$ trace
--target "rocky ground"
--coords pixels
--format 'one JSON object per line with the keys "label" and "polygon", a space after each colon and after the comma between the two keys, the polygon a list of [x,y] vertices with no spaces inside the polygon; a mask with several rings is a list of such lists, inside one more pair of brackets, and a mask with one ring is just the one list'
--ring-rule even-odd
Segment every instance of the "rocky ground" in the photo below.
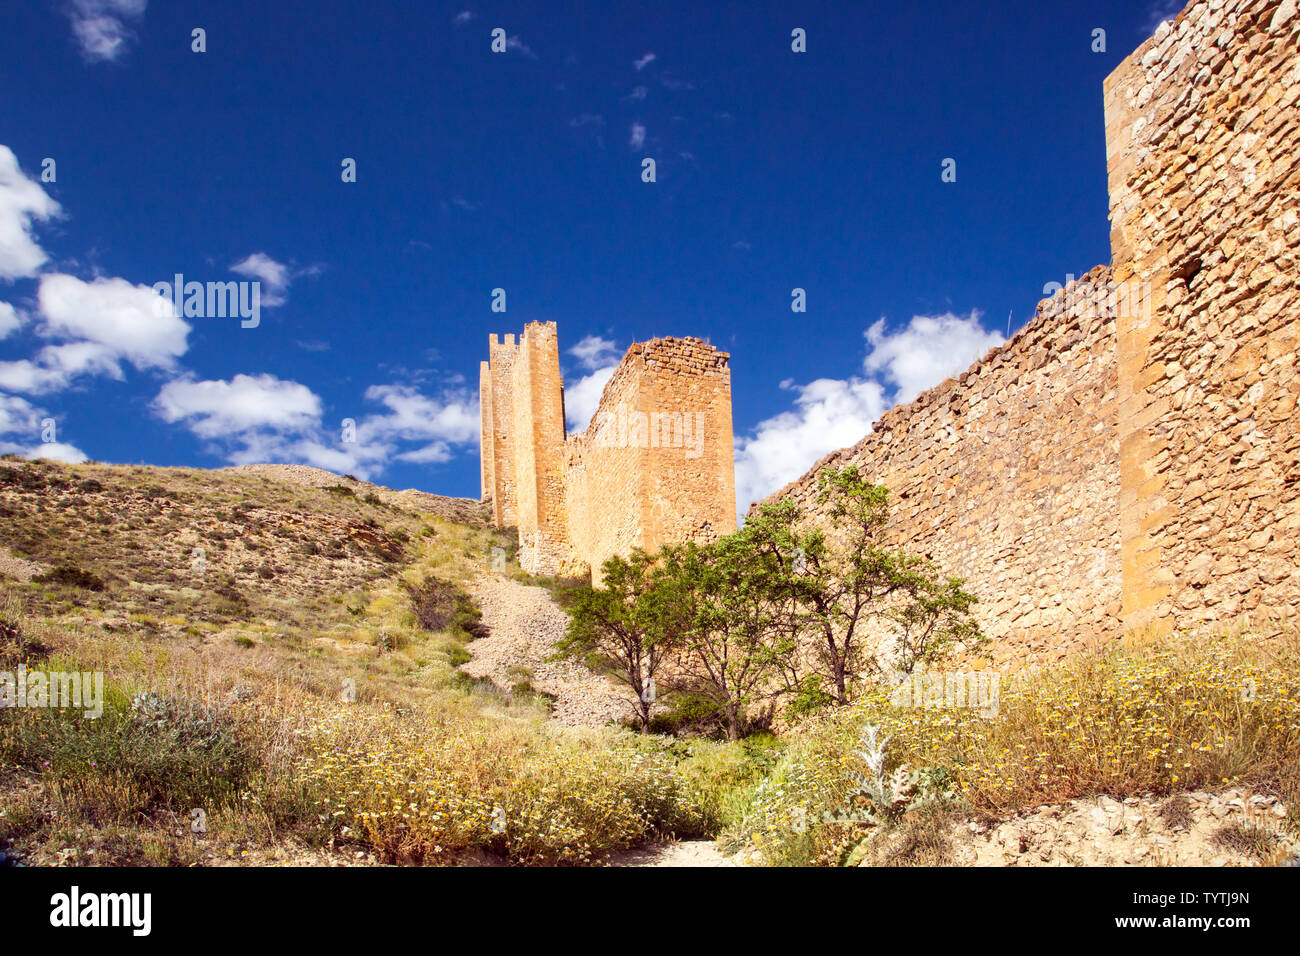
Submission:
{"label": "rocky ground", "polygon": [[462,524],[482,525],[487,522],[489,513],[486,505],[476,499],[456,498],[435,495],[413,489],[395,490],[313,467],[302,465],[255,464],[236,466],[226,470],[254,475],[280,482],[323,488],[355,485],[357,495],[372,494],[381,501],[394,507],[409,508],[436,515]]}
{"label": "rocky ground", "polygon": [[34,576],[46,570],[42,565],[13,555],[8,549],[0,546],[0,578],[7,577],[24,582],[29,581]]}
{"label": "rocky ground", "polygon": [[1287,813],[1275,797],[1238,790],[1215,794],[1198,792],[1172,797],[1130,798],[1120,801],[1103,796],[1056,806],[1043,806],[994,823],[964,822],[954,829],[954,862],[960,865],[989,866],[1017,865],[1160,866],[1246,866],[1264,863],[1300,865],[1300,846],[1276,826]]}
{"label": "rocky ground", "polygon": [[482,611],[482,620],[490,635],[473,641],[469,647],[473,659],[461,667],[470,676],[486,678],[507,689],[525,677],[534,690],[554,697],[553,719],[564,725],[601,725],[632,716],[634,699],[630,691],[592,673],[578,663],[547,660],[554,653],[553,645],[565,632],[567,617],[544,588],[525,585],[504,576],[485,574],[470,588]]}

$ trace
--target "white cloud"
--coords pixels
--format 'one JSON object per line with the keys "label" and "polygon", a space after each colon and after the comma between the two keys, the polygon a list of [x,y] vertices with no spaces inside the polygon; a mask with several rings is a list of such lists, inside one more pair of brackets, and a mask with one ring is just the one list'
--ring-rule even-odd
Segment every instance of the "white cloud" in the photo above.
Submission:
{"label": "white cloud", "polygon": [[507,38],[506,50],[514,50],[534,60],[539,59],[533,50],[518,36],[511,36]]}
{"label": "white cloud", "polygon": [[11,435],[15,433],[36,433],[41,413],[26,400],[20,397],[0,393],[0,435]]}
{"label": "white cloud", "polygon": [[24,453],[26,457],[33,459],[46,459],[55,460],[67,463],[80,463],[88,460],[88,456],[80,449],[71,444],[59,442],[40,443],[31,447]]}
{"label": "white cloud", "polygon": [[87,460],[87,456],[77,447],[67,443],[39,441],[31,444],[25,443],[40,434],[43,419],[48,416],[46,412],[33,406],[23,398],[0,393],[0,454],[17,454],[27,458],[46,458],[75,463]]}
{"label": "white cloud", "polygon": [[260,296],[260,304],[269,307],[277,307],[285,303],[289,286],[293,279],[314,270],[295,271],[288,265],[278,262],[263,252],[257,252],[230,266],[231,272],[257,279],[261,283]]}
{"label": "white cloud", "polygon": [[625,102],[637,102],[645,100],[648,92],[647,87],[643,85],[638,85],[624,99]]}
{"label": "white cloud", "polygon": [[751,501],[759,500],[801,476],[820,458],[831,452],[855,443],[870,431],[871,425],[887,408],[883,386],[874,381],[852,377],[848,380],[819,379],[803,386],[784,381],[781,387],[795,391],[794,408],[761,422],[750,436],[736,438],[736,488],[738,511],[743,514]]}
{"label": "white cloud", "polygon": [[873,324],[864,335],[870,347],[862,365],[866,375],[845,380],[821,379],[804,386],[783,382],[782,387],[796,391],[793,408],[761,422],[749,435],[736,437],[736,485],[738,510],[743,514],[751,501],[761,500],[807,472],[819,459],[832,452],[858,443],[892,404],[910,401],[923,391],[964,370],[991,347],[1003,343],[1003,336],[980,327],[978,310],[967,315],[914,316],[906,327],[892,334],[886,334],[883,319]]}
{"label": "white cloud", "polygon": [[39,393],[63,388],[78,375],[103,374],[119,380],[123,377],[121,363],[125,361],[138,369],[174,369],[176,358],[185,353],[190,326],[166,309],[158,309],[159,297],[149,286],[135,286],[121,278],[98,278],[89,282],[64,274],[47,274],[41,278],[37,298],[43,323],[36,331],[42,338],[57,340],[43,347],[32,359],[0,362],[0,388],[29,393]]}
{"label": "white cloud", "polygon": [[11,391],[34,394],[61,388],[68,383],[68,377],[61,369],[45,367],[29,360],[0,361],[0,387]]}
{"label": "white cloud", "polygon": [[367,389],[365,396],[367,400],[378,402],[390,410],[385,414],[368,416],[358,426],[358,438],[370,441],[388,441],[396,439],[411,441],[432,441],[442,444],[465,444],[477,441],[480,435],[480,418],[477,400],[466,391],[449,391],[440,401],[427,397],[409,386],[393,385],[376,385]]}
{"label": "white cloud", "polygon": [[[40,392],[63,388],[78,374],[103,374],[122,379],[121,362],[129,362],[138,369],[174,367],[175,359],[186,352],[189,324],[158,307],[159,297],[150,286],[136,286],[121,278],[97,278],[88,282],[71,275],[52,273],[41,275],[37,298],[39,315],[43,320],[35,332],[48,342],[34,357],[0,363],[0,387],[23,392]],[[60,214],[60,206],[34,181],[23,175],[11,150],[0,145],[0,278],[35,277],[48,257],[31,236],[32,223]],[[0,339],[21,326],[24,316],[8,303],[0,303]]]}
{"label": "white cloud", "polygon": [[49,196],[38,182],[25,176],[21,170],[16,155],[6,146],[0,144],[0,279],[9,280],[34,276],[49,257],[32,238],[32,221],[46,221],[60,213],[60,205]]}
{"label": "white cloud", "polygon": [[369,388],[364,397],[388,409],[355,422],[354,440],[344,441],[342,430],[324,426],[321,399],[303,384],[265,375],[237,375],[229,381],[178,380],[165,385],[154,402],[154,411],[170,423],[183,422],[194,435],[212,442],[210,449],[233,464],[270,462],[307,464],[364,478],[383,472],[391,461],[430,464],[448,461],[464,447],[478,443],[479,415],[476,397],[462,389],[449,389],[440,400],[428,397],[405,385],[380,385]]}
{"label": "white cloud", "polygon": [[565,387],[565,405],[566,421],[570,431],[577,432],[585,430],[598,406],[604,387],[616,368],[621,356],[614,341],[595,335],[587,335],[568,350],[590,374]]}
{"label": "white cloud", "polygon": [[0,301],[0,340],[17,330],[21,326],[23,316],[16,308],[9,303]]}
{"label": "white cloud", "polygon": [[914,316],[906,328],[892,334],[886,333],[884,319],[879,320],[866,331],[865,336],[871,348],[864,361],[863,369],[869,374],[881,377],[895,386],[894,402],[909,402],[923,391],[966,369],[989,349],[1005,342],[1002,334],[984,329],[979,322],[981,313],[977,310],[964,317],[950,313],[934,316]]}
{"label": "white cloud", "polygon": [[167,309],[159,309],[160,296],[148,285],[134,285],[122,278],[97,278],[89,282],[64,274],[50,274],[42,277],[38,293],[40,311],[46,323],[42,335],[78,339],[101,346],[109,360],[126,359],[137,368],[171,368],[176,358],[185,353],[190,326]]}
{"label": "white cloud", "polygon": [[650,63],[656,59],[656,54],[652,52],[648,52],[640,58],[634,61],[634,65],[637,71],[641,71]]}
{"label": "white cloud", "polygon": [[475,14],[471,11],[467,9],[459,12],[454,16],[452,22],[456,25],[462,25],[469,22],[475,18]]}
{"label": "white cloud", "polygon": [[71,0],[68,12],[74,35],[80,46],[84,58],[90,62],[115,61],[125,53],[128,41],[134,37],[127,21],[135,21],[144,15],[148,0]]}
{"label": "white cloud", "polygon": [[595,335],[587,335],[567,351],[572,355],[587,369],[597,369],[612,364],[616,364],[618,356],[618,350],[614,341]]}
{"label": "white cloud", "polygon": [[571,432],[580,432],[586,429],[599,404],[604,387],[615,371],[616,364],[596,370],[564,389],[566,421]]}
{"label": "white cloud", "polygon": [[629,139],[629,145],[634,149],[639,149],[643,146],[646,136],[646,129],[644,125],[638,122],[634,122],[631,127]]}
{"label": "white cloud", "polygon": [[320,421],[321,401],[310,389],[296,382],[281,380],[270,374],[254,376],[239,374],[229,381],[180,379],[166,383],[155,400],[155,409],[165,421],[172,423],[183,420],[196,435],[205,438],[223,438],[262,428],[287,431],[311,428]]}

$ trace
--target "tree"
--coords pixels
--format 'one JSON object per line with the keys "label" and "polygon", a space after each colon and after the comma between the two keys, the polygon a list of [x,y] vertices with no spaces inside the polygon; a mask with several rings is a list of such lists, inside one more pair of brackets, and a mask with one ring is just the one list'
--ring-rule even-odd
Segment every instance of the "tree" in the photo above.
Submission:
{"label": "tree", "polygon": [[781,682],[783,695],[794,699],[789,708],[796,714],[816,709],[830,701],[823,688],[823,681],[816,667],[817,651],[808,649],[805,637],[811,624],[803,592],[809,585],[808,566],[819,567],[825,564],[826,539],[820,530],[806,525],[803,512],[792,499],[762,503],[737,533],[748,553],[746,565],[756,585],[761,588],[772,611],[771,629],[767,637],[773,674]]}
{"label": "tree", "polygon": [[[896,665],[909,673],[918,662],[933,660],[960,643],[972,648],[984,640],[969,612],[977,598],[963,590],[961,578],[942,578],[933,563],[883,543],[889,508],[889,490],[866,480],[854,464],[840,469],[825,468],[819,476],[817,502],[823,508],[831,534],[809,524],[797,504],[788,500],[762,504],[741,532],[748,535],[772,592],[771,602],[784,609],[784,624],[795,637],[812,638],[812,669],[821,679],[829,695],[840,704],[849,703],[852,682],[875,667],[868,642],[876,624],[892,632],[896,642]],[[787,672],[787,686],[799,687],[805,695],[812,690],[796,671]]]}
{"label": "tree", "polygon": [[714,703],[725,720],[729,740],[738,740],[754,703],[771,695],[770,678],[783,646],[770,642],[779,618],[769,600],[770,592],[763,568],[754,564],[752,549],[744,535],[739,532],[707,545],[688,543],[663,549],[664,561],[656,576],[664,599],[675,609],[684,627],[682,637],[688,671],[695,678],[697,689]]}
{"label": "tree", "polygon": [[641,729],[648,730],[652,701],[644,690],[668,662],[684,687],[703,695],[718,709],[732,740],[738,739],[758,703],[785,696],[796,714],[832,701],[847,705],[857,682],[879,667],[875,660],[880,637],[892,637],[892,668],[910,673],[918,663],[931,662],[959,647],[971,650],[986,641],[970,613],[976,600],[960,578],[943,576],[933,561],[884,544],[888,510],[888,489],[865,480],[855,465],[820,473],[817,499],[824,521],[812,523],[796,502],[788,499],[761,504],[738,531],[708,545],[689,543],[664,547],[654,557],[641,551],[605,562],[603,587],[583,590],[571,611],[570,628],[556,649],[615,676],[638,693]]}
{"label": "tree", "polygon": [[902,587],[908,599],[887,610],[884,615],[895,625],[895,664],[898,670],[910,674],[918,663],[928,662],[944,657],[957,645],[970,650],[989,642],[969,613],[977,598],[963,590],[963,578],[943,577],[931,562],[913,558],[902,570]]}
{"label": "tree", "polygon": [[631,688],[637,697],[636,713],[640,730],[648,733],[651,711],[657,695],[656,676],[677,642],[680,630],[679,616],[665,600],[663,589],[655,587],[652,573],[655,559],[638,547],[626,559],[616,556],[603,563],[603,582],[600,588],[583,588],[574,596],[566,636],[555,644],[556,657],[580,660],[593,670],[608,674]]}

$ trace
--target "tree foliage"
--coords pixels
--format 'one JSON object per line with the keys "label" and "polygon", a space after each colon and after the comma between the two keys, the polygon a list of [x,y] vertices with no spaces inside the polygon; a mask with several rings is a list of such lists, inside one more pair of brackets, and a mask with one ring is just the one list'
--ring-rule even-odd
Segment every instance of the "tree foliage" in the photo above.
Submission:
{"label": "tree foliage", "polygon": [[556,647],[561,655],[582,660],[628,684],[640,698],[638,717],[642,729],[648,729],[655,696],[646,697],[647,682],[654,681],[660,694],[686,690],[713,703],[731,740],[770,717],[779,701],[795,716],[830,703],[849,704],[860,685],[985,643],[971,612],[976,600],[960,578],[945,576],[933,561],[887,543],[888,489],[867,481],[854,465],[819,474],[816,520],[791,499],[761,504],[738,531],[714,542],[668,545],[652,556],[641,550],[605,562],[602,586],[582,592],[571,608],[569,633]]}

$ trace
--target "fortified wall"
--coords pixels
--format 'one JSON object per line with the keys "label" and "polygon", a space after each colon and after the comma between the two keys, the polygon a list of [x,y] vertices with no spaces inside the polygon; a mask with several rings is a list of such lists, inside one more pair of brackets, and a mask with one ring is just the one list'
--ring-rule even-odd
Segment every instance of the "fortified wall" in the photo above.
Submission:
{"label": "fortified wall", "polygon": [[1127,59],[1104,83],[1112,255],[1116,279],[1138,278],[1154,289],[1150,319],[1122,320],[1118,328],[1120,484],[1124,619],[1126,624],[1224,622],[1248,611],[1257,620],[1294,614],[1300,602],[1300,428],[1295,419],[1300,316],[1300,18],[1295,0],[1197,0]]}
{"label": "fortified wall", "polygon": [[516,345],[513,335],[489,337],[489,361],[480,364],[482,496],[491,502],[495,526],[518,528],[521,566],[534,573],[588,574],[598,583],[600,566],[608,558],[641,547],[652,551],[664,543],[712,540],[736,529],[729,356],[694,338],[660,338],[631,346],[614,372],[586,431],[566,437],[563,388],[555,322],[528,324]]}
{"label": "fortified wall", "polygon": [[1039,304],[1037,314],[1009,343],[991,350],[970,370],[885,413],[859,444],[829,455],[774,497],[790,496],[816,514],[817,477],[822,468],[855,465],[871,480],[891,490],[890,539],[936,561],[945,573],[967,578],[968,588],[980,598],[977,614],[997,653],[1057,657],[1087,639],[1118,634],[1121,596],[1115,313],[1133,306],[1110,281],[1110,269],[1099,267]]}
{"label": "fortified wall", "polygon": [[1040,304],[1035,320],[964,374],[887,413],[859,444],[831,455],[773,497],[793,496],[814,509],[818,471],[854,462],[893,493],[890,537],[964,577],[981,600],[976,613],[995,642],[994,658],[1057,658],[1080,646],[1139,626],[1219,628],[1248,612],[1259,626],[1300,611],[1300,426],[1296,421],[1300,327],[1300,20],[1294,0],[1196,0],[1117,67],[1104,84],[1112,261]]}

